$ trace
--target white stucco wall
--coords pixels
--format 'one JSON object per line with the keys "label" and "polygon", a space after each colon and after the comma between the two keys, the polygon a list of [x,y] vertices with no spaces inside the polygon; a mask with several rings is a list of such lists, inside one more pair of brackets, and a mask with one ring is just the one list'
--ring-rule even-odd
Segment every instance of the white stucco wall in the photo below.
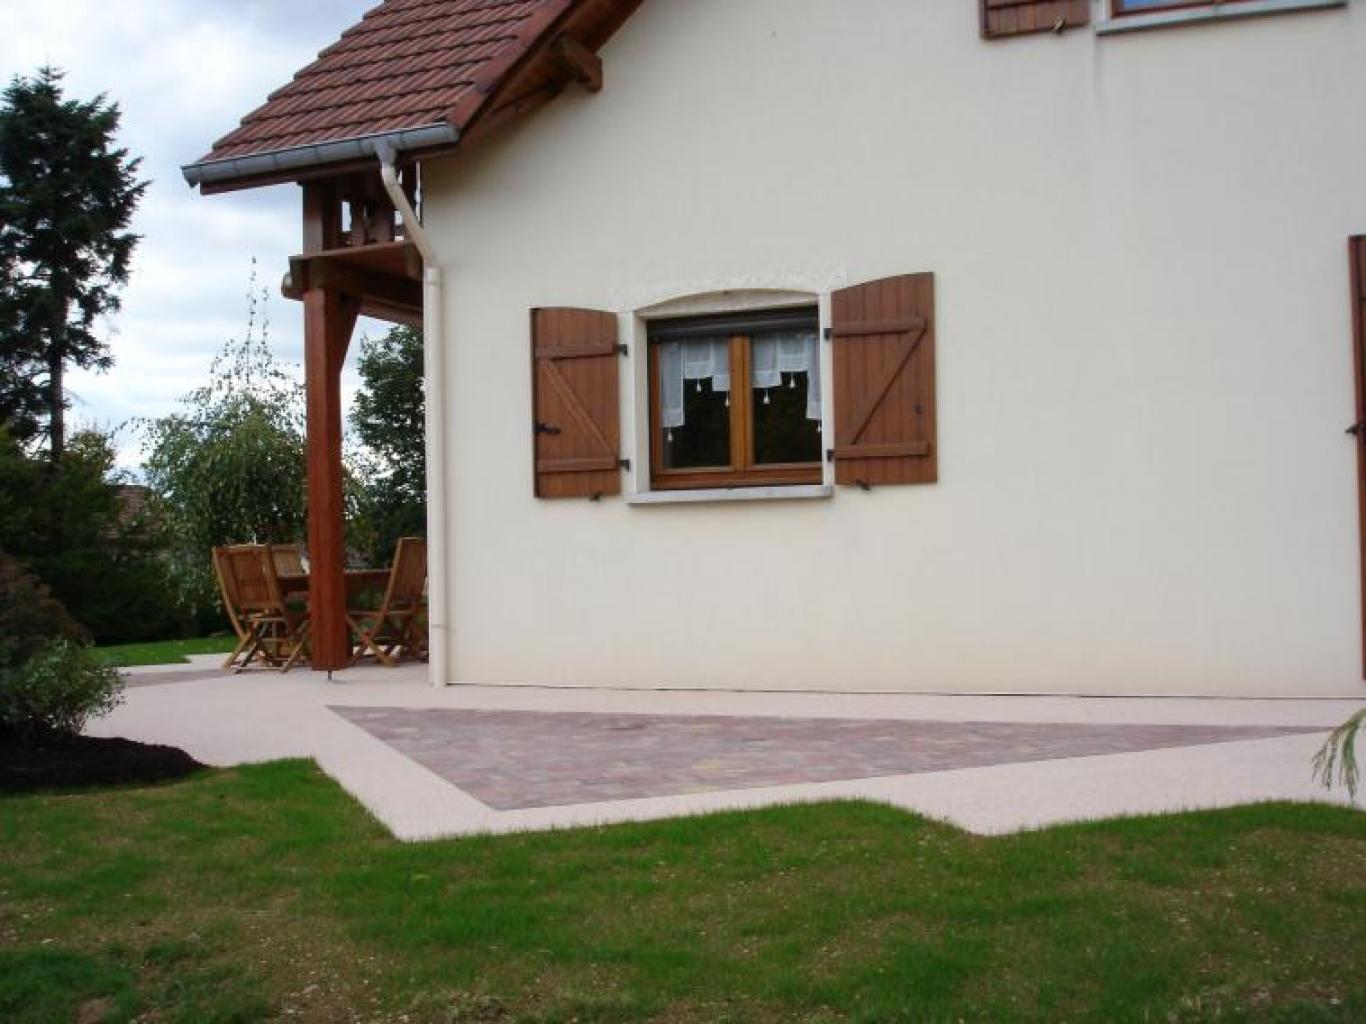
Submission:
{"label": "white stucco wall", "polygon": [[[478,682],[933,691],[1362,695],[1355,452],[1342,430],[1353,418],[1346,236],[1366,231],[1366,7],[1099,38],[1092,29],[987,43],[979,39],[976,4],[955,0],[649,0],[604,50],[607,89],[595,97],[573,91],[519,126],[427,172],[426,220],[447,265],[452,678]],[[925,269],[937,273],[940,484],[838,493],[826,501],[652,507],[533,499],[528,308],[559,304],[631,312],[669,297],[742,286],[814,290]],[[623,367],[623,454],[637,461],[635,380],[643,347]]]}

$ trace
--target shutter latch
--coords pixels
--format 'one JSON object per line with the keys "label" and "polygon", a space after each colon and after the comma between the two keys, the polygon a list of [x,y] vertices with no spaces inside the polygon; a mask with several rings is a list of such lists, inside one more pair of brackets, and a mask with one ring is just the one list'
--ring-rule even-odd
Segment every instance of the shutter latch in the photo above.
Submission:
{"label": "shutter latch", "polygon": [[562,429],[552,424],[536,421],[535,424],[535,432],[538,434],[558,435],[562,433]]}
{"label": "shutter latch", "polygon": [[1366,424],[1359,422],[1348,427],[1345,432],[1346,434],[1361,437],[1363,436],[1363,431],[1366,430]]}

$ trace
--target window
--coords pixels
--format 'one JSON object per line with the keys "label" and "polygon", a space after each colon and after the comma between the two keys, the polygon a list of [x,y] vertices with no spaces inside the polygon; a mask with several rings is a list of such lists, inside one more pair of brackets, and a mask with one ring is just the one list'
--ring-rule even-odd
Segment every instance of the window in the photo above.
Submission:
{"label": "window", "polygon": [[1120,15],[1188,8],[1211,7],[1217,6],[1221,3],[1233,3],[1246,2],[1246,0],[1111,0],[1113,13],[1118,16]]}
{"label": "window", "polygon": [[822,482],[822,408],[818,319],[814,306],[796,309],[662,321],[652,324],[649,335],[651,434],[651,483],[655,489],[708,488],[813,484]]}
{"label": "window", "polygon": [[1107,0],[1109,20],[1101,25],[1101,31],[1120,31],[1128,29],[1292,11],[1344,6],[1348,0]]}

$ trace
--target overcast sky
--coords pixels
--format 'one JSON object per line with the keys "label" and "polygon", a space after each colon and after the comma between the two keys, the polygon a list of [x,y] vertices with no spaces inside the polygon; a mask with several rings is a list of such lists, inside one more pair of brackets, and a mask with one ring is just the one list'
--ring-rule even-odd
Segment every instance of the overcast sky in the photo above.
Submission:
{"label": "overcast sky", "polygon": [[[251,258],[259,260],[260,278],[270,289],[271,336],[278,357],[295,364],[301,359],[302,307],[280,297],[278,287],[290,254],[298,251],[300,228],[298,188],[291,185],[204,198],[186,185],[178,168],[204,154],[212,143],[379,0],[0,0],[0,74],[5,82],[47,63],[65,70],[67,95],[84,99],[105,92],[123,111],[122,144],[144,159],[143,176],[152,182],[134,223],[142,238],[121,312],[107,325],[116,366],[104,375],[74,374],[70,381],[74,421],[112,427],[135,416],[158,415],[174,407],[177,398],[204,379],[212,355],[227,338],[243,334]],[[121,461],[130,466],[138,462],[135,440],[121,437]],[[348,391],[354,386],[353,357],[348,364]]]}

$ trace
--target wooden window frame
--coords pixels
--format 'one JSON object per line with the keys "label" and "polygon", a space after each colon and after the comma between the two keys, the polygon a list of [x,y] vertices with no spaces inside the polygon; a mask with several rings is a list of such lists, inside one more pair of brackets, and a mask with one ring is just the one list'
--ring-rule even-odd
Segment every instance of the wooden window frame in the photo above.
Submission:
{"label": "wooden window frame", "polygon": [[1113,18],[1121,18],[1164,13],[1171,11],[1207,7],[1213,7],[1228,3],[1242,3],[1248,0],[1170,0],[1166,3],[1140,7],[1127,7],[1128,0],[1108,0],[1110,13]]}
{"label": "wooden window frame", "polygon": [[[732,381],[730,411],[730,465],[724,466],[671,469],[664,467],[664,437],[660,391],[659,348],[667,339],[658,339],[652,330],[647,340],[649,393],[650,485],[654,491],[817,485],[824,482],[824,462],[758,464],[754,461],[753,390],[751,386],[751,334],[761,328],[765,310],[752,314],[756,324],[746,334],[744,326],[736,326],[729,333],[729,368]],[[813,309],[809,315],[814,329],[819,329],[818,313]],[[736,314],[732,319],[739,321],[750,319],[750,314]],[[707,318],[695,318],[697,323],[704,323]]]}
{"label": "wooden window frame", "polygon": [[1297,11],[1346,6],[1347,0],[1173,0],[1157,5],[1139,8],[1127,6],[1126,0],[1106,0],[1106,11],[1110,25],[1132,22],[1139,24],[1150,24],[1154,27],[1180,22],[1166,20],[1165,16],[1195,14],[1203,10],[1211,16],[1220,18],[1247,15],[1289,13]]}

